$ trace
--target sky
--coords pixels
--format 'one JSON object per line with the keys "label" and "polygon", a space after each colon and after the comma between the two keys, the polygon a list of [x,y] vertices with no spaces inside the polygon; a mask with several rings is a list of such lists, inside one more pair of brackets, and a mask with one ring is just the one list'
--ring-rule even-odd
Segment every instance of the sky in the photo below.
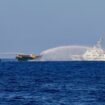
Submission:
{"label": "sky", "polygon": [[[30,52],[35,53],[39,53],[46,49],[53,48],[58,46],[73,45],[82,45],[91,46],[96,43],[96,42],[101,35],[105,41],[105,0],[0,0],[0,52],[23,52],[28,53]],[[105,49],[104,43],[103,45]]]}

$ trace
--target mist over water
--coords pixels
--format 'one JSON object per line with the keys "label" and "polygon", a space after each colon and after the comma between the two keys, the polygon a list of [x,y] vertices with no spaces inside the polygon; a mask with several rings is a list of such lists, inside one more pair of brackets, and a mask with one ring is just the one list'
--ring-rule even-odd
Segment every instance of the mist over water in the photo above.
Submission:
{"label": "mist over water", "polygon": [[[86,50],[90,48],[91,47],[84,46],[72,45],[70,46],[63,46],[50,49],[46,50],[42,52],[41,51],[42,58],[39,60],[46,61],[64,61],[73,60],[72,57],[74,55],[80,55],[84,54]],[[81,58],[80,59],[81,61]]]}

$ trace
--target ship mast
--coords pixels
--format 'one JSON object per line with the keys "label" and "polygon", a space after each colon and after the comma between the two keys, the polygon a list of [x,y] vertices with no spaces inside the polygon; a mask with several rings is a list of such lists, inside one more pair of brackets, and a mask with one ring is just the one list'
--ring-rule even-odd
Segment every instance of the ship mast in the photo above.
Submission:
{"label": "ship mast", "polygon": [[101,36],[100,39],[97,41],[96,46],[98,48],[102,49],[102,44],[103,38]]}

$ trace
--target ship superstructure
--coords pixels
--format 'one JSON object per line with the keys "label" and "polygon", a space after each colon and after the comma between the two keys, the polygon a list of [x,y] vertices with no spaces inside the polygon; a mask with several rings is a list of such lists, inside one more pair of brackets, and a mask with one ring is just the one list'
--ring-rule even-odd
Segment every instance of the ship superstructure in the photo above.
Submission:
{"label": "ship superstructure", "polygon": [[33,54],[25,55],[27,54],[17,54],[16,57],[17,60],[20,61],[25,61],[34,60],[40,58],[41,56]]}
{"label": "ship superstructure", "polygon": [[98,41],[96,45],[91,48],[90,48],[84,53],[82,57],[84,61],[85,60],[90,61],[90,60],[93,61],[91,60],[96,61],[105,61],[105,52],[101,45],[102,41],[102,39],[101,37],[99,41]]}

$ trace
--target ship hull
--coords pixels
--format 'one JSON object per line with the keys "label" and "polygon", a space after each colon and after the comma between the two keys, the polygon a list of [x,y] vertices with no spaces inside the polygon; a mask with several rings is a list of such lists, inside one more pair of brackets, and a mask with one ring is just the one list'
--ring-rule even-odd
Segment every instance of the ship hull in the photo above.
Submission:
{"label": "ship hull", "polygon": [[19,61],[25,61],[34,60],[39,58],[41,57],[33,54],[27,55],[20,54],[16,56],[16,59]]}

